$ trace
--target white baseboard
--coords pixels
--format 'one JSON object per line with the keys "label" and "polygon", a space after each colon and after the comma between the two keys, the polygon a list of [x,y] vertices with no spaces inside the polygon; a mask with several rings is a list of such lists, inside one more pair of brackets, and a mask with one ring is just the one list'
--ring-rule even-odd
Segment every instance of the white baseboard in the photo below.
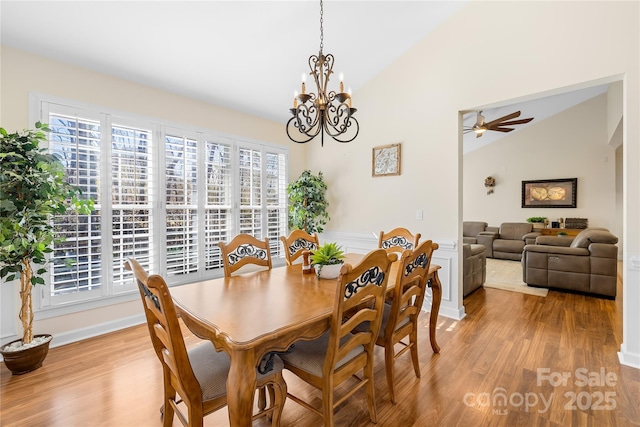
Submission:
{"label": "white baseboard", "polygon": [[636,354],[628,352],[624,343],[621,346],[621,350],[618,354],[619,360],[621,364],[627,366],[635,368],[640,370],[640,354]]}
{"label": "white baseboard", "polygon": [[142,312],[138,315],[123,318],[82,329],[78,329],[60,334],[55,334],[50,346],[52,348],[87,339],[145,323],[146,319]]}

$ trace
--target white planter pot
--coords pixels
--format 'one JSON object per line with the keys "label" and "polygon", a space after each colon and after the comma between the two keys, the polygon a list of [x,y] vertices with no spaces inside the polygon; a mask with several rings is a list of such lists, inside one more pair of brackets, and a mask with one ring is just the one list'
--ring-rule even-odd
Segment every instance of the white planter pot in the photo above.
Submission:
{"label": "white planter pot", "polygon": [[316,265],[315,268],[318,273],[318,277],[322,279],[334,279],[338,277],[341,269],[344,264],[334,264],[330,265],[321,265],[323,266]]}

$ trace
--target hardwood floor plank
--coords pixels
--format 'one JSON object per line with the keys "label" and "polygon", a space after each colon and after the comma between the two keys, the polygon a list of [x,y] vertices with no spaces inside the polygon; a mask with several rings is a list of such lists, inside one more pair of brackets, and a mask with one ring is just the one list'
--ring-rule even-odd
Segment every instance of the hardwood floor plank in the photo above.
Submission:
{"label": "hardwood floor plank", "polygon": [[[622,289],[619,275],[618,298],[614,301],[551,291],[546,298],[493,289],[480,289],[465,299],[467,317],[460,321],[440,317],[437,326],[441,354],[432,354],[428,336],[428,313],[422,313],[419,346],[422,378],[416,378],[408,355],[396,361],[398,404],[391,404],[387,390],[382,348],[376,349],[375,386],[378,426],[561,426],[640,426],[640,370],[619,365],[617,355],[622,339]],[[51,349],[42,368],[26,375],[12,376],[4,365],[0,368],[0,424],[5,427],[22,426],[73,427],[110,426],[122,427],[161,426],[159,409],[162,399],[162,377],[160,365],[152,348],[145,324],[92,339]],[[370,426],[364,393],[357,393],[340,407],[336,414],[336,426]],[[319,426],[322,420],[292,401],[286,401],[281,426]],[[286,372],[285,378],[290,389],[320,405],[320,393]],[[576,385],[580,375],[598,375],[602,371],[616,378],[615,384]],[[227,410],[223,409],[205,418],[205,426],[228,426]],[[594,407],[596,400],[607,392],[612,410]],[[569,374],[566,384],[552,384],[551,376]],[[501,391],[509,399],[504,407],[495,404]],[[185,330],[188,346],[199,340]],[[260,419],[254,425],[269,426],[267,419]],[[548,399],[548,407],[543,406],[542,399]]]}

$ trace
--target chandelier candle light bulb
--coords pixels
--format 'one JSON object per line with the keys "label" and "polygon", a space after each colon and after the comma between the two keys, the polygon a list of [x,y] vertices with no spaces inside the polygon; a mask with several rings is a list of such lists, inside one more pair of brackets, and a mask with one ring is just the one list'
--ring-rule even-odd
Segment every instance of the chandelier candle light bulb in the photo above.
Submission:
{"label": "chandelier candle light bulb", "polygon": [[302,74],[302,78],[301,93],[304,94],[305,94],[306,86],[306,74],[304,73]]}

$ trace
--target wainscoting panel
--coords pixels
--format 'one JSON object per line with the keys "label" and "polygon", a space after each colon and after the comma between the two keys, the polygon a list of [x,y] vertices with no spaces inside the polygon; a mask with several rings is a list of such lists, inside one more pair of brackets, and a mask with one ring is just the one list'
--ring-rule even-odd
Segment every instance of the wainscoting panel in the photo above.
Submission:
{"label": "wainscoting panel", "polygon": [[[462,291],[458,287],[458,248],[456,240],[438,240],[439,248],[434,254],[432,262],[441,266],[438,275],[442,285],[442,301],[439,314],[449,318],[459,320],[463,318],[465,314],[464,309],[461,302],[462,298],[458,298]],[[320,242],[336,242],[341,246],[345,252],[366,254],[377,247],[378,241],[378,236],[373,233],[369,234],[347,233],[328,231],[319,236]],[[428,290],[424,306],[425,310],[429,312],[431,305],[431,291]]]}

